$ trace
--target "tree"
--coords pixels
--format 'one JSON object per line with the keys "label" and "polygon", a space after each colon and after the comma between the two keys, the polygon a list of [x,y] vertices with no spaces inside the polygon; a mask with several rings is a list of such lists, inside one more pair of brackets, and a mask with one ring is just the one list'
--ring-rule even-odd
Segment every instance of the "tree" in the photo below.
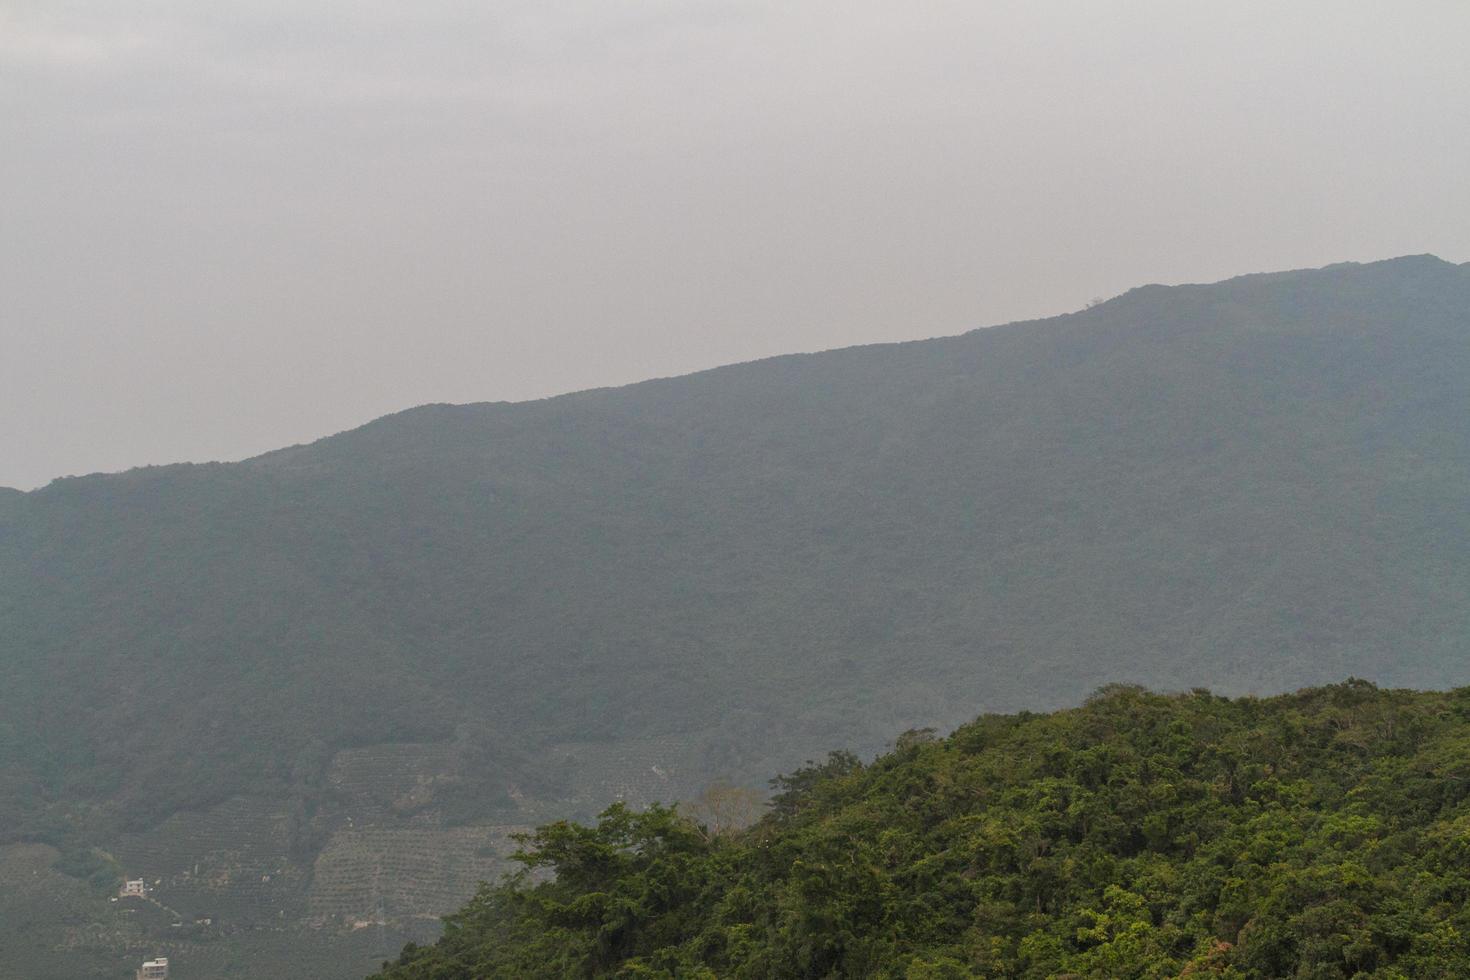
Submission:
{"label": "tree", "polygon": [[678,811],[706,829],[710,836],[723,836],[750,826],[760,817],[765,795],[754,789],[735,785],[727,781],[721,780],[710,784],[695,799],[679,804]]}

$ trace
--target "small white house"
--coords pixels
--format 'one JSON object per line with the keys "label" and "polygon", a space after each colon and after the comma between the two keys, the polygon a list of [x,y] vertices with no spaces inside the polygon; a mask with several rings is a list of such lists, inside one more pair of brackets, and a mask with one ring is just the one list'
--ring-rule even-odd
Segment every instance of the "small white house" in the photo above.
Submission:
{"label": "small white house", "polygon": [[147,889],[143,879],[138,879],[134,880],[126,880],[119,892],[119,897],[146,897],[147,893]]}
{"label": "small white house", "polygon": [[141,966],[136,972],[136,980],[167,980],[169,973],[167,958],[161,957],[143,962]]}

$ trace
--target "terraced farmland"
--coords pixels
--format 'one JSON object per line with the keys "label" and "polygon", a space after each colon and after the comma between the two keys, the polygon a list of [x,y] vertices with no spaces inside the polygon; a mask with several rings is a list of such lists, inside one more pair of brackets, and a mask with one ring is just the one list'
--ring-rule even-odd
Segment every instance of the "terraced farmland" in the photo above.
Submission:
{"label": "terraced farmland", "polygon": [[355,810],[382,809],[398,814],[409,814],[432,804],[435,787],[456,778],[461,768],[460,754],[453,744],[403,744],[372,746],[341,751],[334,756],[327,778],[328,784],[340,803]]}
{"label": "terraced farmland", "polygon": [[528,796],[512,785],[490,787],[511,804],[515,822],[454,824],[446,818],[438,796],[447,788],[461,788],[477,776],[462,744],[388,744],[342,749],[323,763],[320,776],[296,801],[240,796],[205,810],[178,812],[154,828],[86,842],[111,854],[124,875],[148,882],[149,900],[115,898],[52,868],[60,852],[45,845],[18,845],[0,849],[0,875],[13,885],[0,890],[0,917],[8,936],[24,936],[27,973],[9,975],[0,956],[0,980],[112,980],[128,976],[142,959],[167,955],[179,980],[270,975],[346,980],[368,974],[409,941],[430,942],[439,932],[438,917],[459,907],[479,885],[510,869],[511,834],[576,809],[591,809],[613,798],[675,800],[686,763],[661,739],[618,745],[563,745],[547,752],[546,765],[561,765],[578,799],[552,800]]}
{"label": "terraced farmland", "polygon": [[381,914],[393,920],[433,918],[467,901],[481,881],[493,880],[510,867],[506,859],[516,848],[509,834],[530,829],[525,826],[438,828],[371,828],[337,833],[316,861],[309,897],[309,913],[313,921],[360,929]]}
{"label": "terraced farmland", "polygon": [[696,741],[673,736],[604,743],[561,743],[548,749],[548,764],[565,772],[573,800],[588,814],[619,799],[639,806],[655,801],[686,799],[696,795],[706,781]]}

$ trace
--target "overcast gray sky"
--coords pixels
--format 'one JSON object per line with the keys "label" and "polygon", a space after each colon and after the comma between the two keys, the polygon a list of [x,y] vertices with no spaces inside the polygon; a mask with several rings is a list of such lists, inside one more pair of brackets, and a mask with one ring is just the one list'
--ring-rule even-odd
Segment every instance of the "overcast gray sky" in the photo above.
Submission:
{"label": "overcast gray sky", "polygon": [[0,0],[0,483],[29,489],[56,476],[159,462],[236,458],[324,435],[421,402],[523,399],[793,351],[929,336],[1073,309],[1143,282],[1206,281],[1246,272],[1431,251],[1455,262],[1470,259],[1470,3],[1465,0],[816,2],[608,0],[476,3],[447,0]]}

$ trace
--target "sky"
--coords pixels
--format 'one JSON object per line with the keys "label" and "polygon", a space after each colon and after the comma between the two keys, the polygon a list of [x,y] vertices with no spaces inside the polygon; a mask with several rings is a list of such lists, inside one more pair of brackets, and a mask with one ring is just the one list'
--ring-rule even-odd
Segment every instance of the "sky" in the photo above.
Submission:
{"label": "sky", "polygon": [[1470,261],[1470,5],[1464,0],[1025,0],[782,2],[723,0],[413,0],[0,0],[0,484],[29,489],[59,476],[186,460],[235,459],[322,436],[419,403],[529,399],[790,352],[940,335],[1068,311],[1147,282],[1211,281],[1243,273],[1426,252]]}

